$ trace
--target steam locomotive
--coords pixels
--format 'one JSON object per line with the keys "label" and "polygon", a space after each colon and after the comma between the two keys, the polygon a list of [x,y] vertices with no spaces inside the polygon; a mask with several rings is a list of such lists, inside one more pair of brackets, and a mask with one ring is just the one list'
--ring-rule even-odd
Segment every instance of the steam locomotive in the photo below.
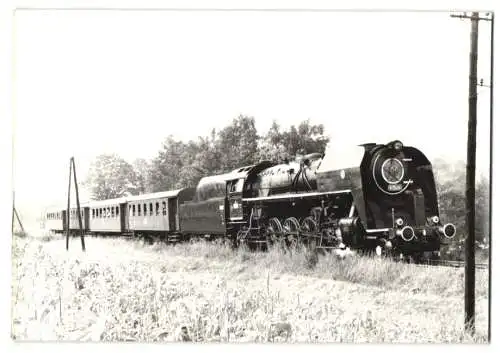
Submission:
{"label": "steam locomotive", "polygon": [[[81,206],[85,232],[107,234],[114,233],[155,236],[171,241],[178,241],[198,237],[219,237],[250,246],[278,244],[292,248],[301,244],[326,249],[358,249],[411,257],[416,260],[439,257],[440,244],[456,235],[455,225],[440,220],[436,188],[431,164],[422,152],[413,147],[403,145],[401,141],[393,141],[386,144],[369,143],[358,146],[349,153],[315,153],[303,156],[294,161],[281,164],[265,161],[239,168],[229,173],[201,178],[197,187],[87,203]],[[72,209],[68,217],[65,210],[58,209],[47,216],[57,221],[51,225],[54,231],[76,230],[77,209]]]}

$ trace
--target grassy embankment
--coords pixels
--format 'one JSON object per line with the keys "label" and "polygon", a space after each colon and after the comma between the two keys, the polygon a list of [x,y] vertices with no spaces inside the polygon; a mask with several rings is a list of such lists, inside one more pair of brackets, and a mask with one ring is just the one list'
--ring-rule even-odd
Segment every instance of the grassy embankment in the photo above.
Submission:
{"label": "grassy embankment", "polygon": [[12,287],[13,323],[12,336],[17,340],[166,341],[188,340],[210,342],[266,342],[270,341],[305,342],[487,342],[488,271],[478,271],[476,295],[476,337],[471,337],[463,328],[463,270],[448,268],[427,268],[395,263],[385,260],[354,256],[340,259],[332,255],[316,257],[306,252],[284,253],[276,249],[266,253],[252,253],[242,250],[234,251],[219,245],[206,243],[184,244],[173,247],[160,244],[151,245],[119,239],[86,238],[87,252],[82,254],[79,238],[71,239],[70,252],[66,252],[63,238],[38,237],[14,237]]}

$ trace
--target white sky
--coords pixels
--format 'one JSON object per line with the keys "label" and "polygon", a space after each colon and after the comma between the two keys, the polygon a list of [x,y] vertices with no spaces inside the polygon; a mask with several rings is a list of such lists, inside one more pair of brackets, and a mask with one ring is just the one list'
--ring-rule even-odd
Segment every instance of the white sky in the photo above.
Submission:
{"label": "white sky", "polygon": [[[223,127],[240,114],[255,116],[259,133],[264,134],[274,118],[285,128],[310,117],[312,123],[323,123],[335,146],[400,139],[405,143],[422,149],[431,160],[437,157],[466,160],[470,22],[450,18],[448,13],[367,13],[212,12],[124,11],[17,11],[15,18],[15,175],[16,203],[39,205],[64,200],[66,196],[69,156],[75,155],[79,179],[83,180],[91,160],[100,153],[116,152],[131,162],[136,157],[150,158],[155,156],[167,134],[184,140],[208,135],[211,129]],[[481,170],[488,173],[489,157],[489,88],[478,88],[478,163]],[[490,23],[480,23],[479,74],[489,85]]]}

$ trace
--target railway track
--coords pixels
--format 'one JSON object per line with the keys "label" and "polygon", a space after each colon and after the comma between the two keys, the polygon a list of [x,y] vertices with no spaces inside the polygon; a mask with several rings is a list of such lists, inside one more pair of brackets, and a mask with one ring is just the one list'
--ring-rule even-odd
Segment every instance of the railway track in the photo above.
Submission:
{"label": "railway track", "polygon": [[[465,261],[457,260],[426,260],[422,263],[408,263],[418,266],[422,266],[429,267],[431,266],[444,267],[465,268]],[[134,237],[132,233],[124,233],[115,236],[118,237],[123,237],[130,240],[144,240],[153,243],[158,241],[162,242],[171,243],[178,243],[180,239],[166,239],[160,240],[159,238],[151,237]],[[324,254],[327,252],[332,251],[338,249],[335,247],[319,247],[315,249],[318,253]],[[475,266],[476,269],[485,270],[489,269],[489,263],[476,263]],[[86,234],[85,233],[85,237],[99,237],[98,235]],[[200,238],[198,240],[213,241],[207,238]],[[265,242],[261,242],[264,247],[267,242],[263,241]],[[106,236],[104,237],[108,238],[111,236]],[[78,236],[74,234],[73,236]]]}
{"label": "railway track", "polygon": [[[419,266],[436,266],[445,267],[464,268],[465,266],[465,261],[460,261],[454,260],[456,261],[446,260],[428,260],[423,263],[424,264],[419,264]],[[476,263],[475,266],[476,269],[487,269],[489,268],[489,264],[485,263]]]}

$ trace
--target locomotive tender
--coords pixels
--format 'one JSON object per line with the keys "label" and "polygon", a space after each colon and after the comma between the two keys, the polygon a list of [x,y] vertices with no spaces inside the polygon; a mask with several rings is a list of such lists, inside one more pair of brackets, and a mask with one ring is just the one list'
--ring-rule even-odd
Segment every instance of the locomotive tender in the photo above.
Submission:
{"label": "locomotive tender", "polygon": [[[313,153],[283,164],[264,161],[237,169],[229,173],[202,178],[196,187],[86,203],[81,205],[85,231],[90,233],[113,234],[111,233],[156,236],[172,241],[186,240],[192,237],[223,237],[237,243],[245,243],[249,245],[279,243],[290,247],[303,243],[322,248],[344,248],[383,251],[412,257],[416,259],[438,257],[441,241],[455,237],[456,228],[452,223],[445,224],[440,220],[436,188],[431,164],[422,152],[413,147],[405,146],[398,140],[385,144],[362,144],[349,154]],[[50,230],[62,232],[67,229],[66,211],[58,209],[47,214]],[[78,230],[77,212],[70,210],[70,230]]]}

